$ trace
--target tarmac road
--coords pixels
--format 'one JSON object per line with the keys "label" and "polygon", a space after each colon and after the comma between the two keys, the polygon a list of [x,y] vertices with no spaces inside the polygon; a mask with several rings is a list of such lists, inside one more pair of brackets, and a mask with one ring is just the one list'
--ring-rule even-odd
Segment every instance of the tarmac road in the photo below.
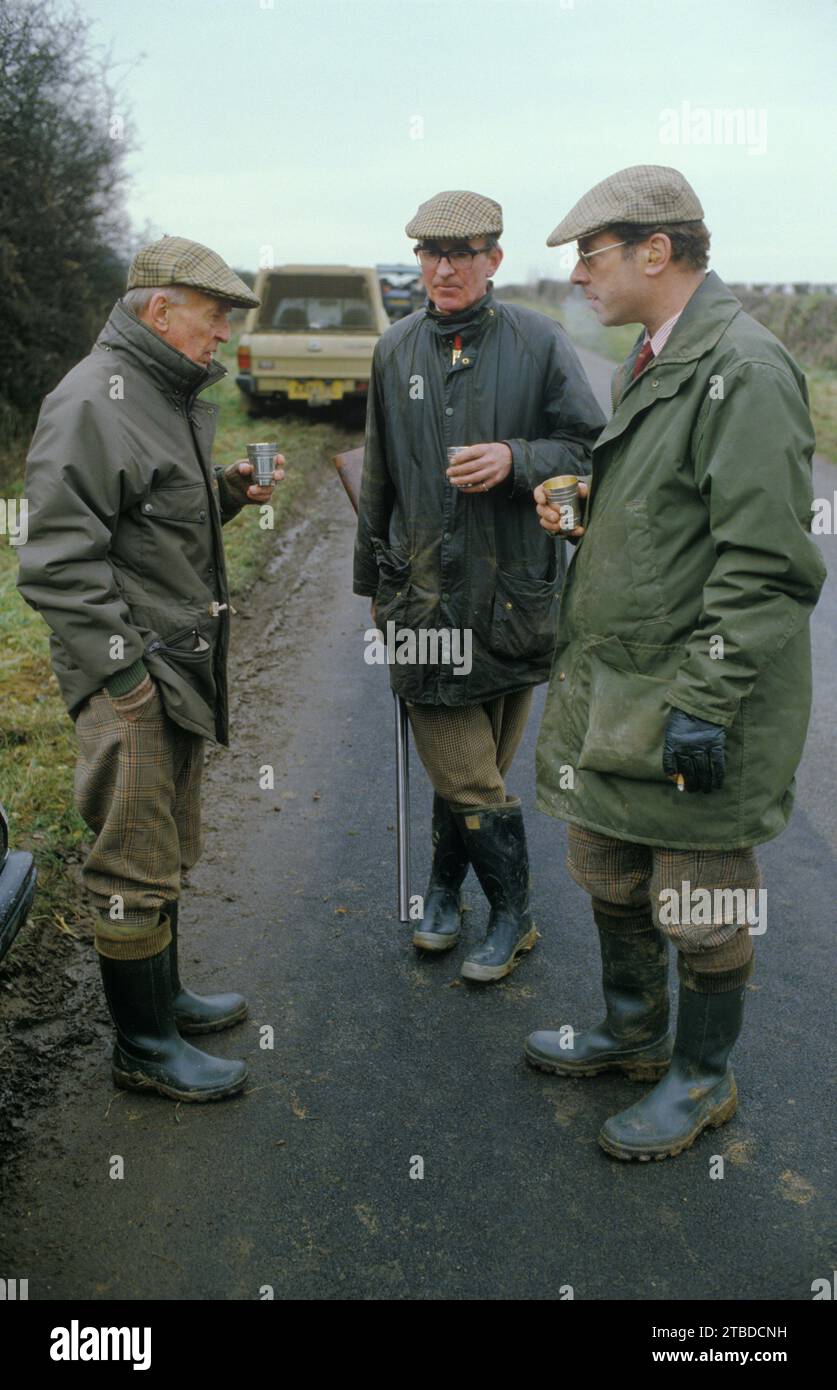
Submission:
{"label": "tarmac road", "polygon": [[[742,1102],[737,1117],[677,1159],[645,1165],[614,1163],[595,1144],[601,1122],[642,1093],[626,1079],[565,1081],[532,1071],[521,1061],[522,1040],[534,1026],[587,1025],[599,1015],[598,953],[587,901],[564,870],[565,828],[534,811],[533,752],[543,689],[510,780],[528,815],[539,946],[505,982],[484,988],[461,983],[457,972],[468,943],[437,959],[417,956],[395,910],[391,697],[385,671],[363,661],[368,602],[351,596],[352,514],[336,479],[325,475],[312,489],[310,513],[284,545],[274,573],[240,612],[234,638],[233,748],[209,758],[205,795],[208,848],[183,898],[183,962],[193,988],[244,988],[252,1004],[248,1023],[200,1044],[225,1056],[247,1056],[252,1074],[246,1095],[214,1106],[176,1106],[160,1098],[112,1091],[103,1043],[76,1060],[50,1107],[35,1120],[4,1224],[3,1272],[29,1279],[30,1298],[167,1298],[275,1299],[555,1299],[572,1289],[575,1299],[811,1299],[811,1282],[833,1270],[828,1060],[835,890],[835,585],[832,577],[815,618],[817,692],[813,725],[791,828],[761,852],[770,910],[734,1064]],[[429,786],[413,755],[414,892],[423,892],[428,865]],[[480,890],[469,878],[468,941],[478,937],[486,914]],[[596,389],[604,388],[611,366],[583,353]],[[837,469],[819,466],[818,496],[837,488]],[[259,789],[265,766],[275,769],[275,789]],[[712,1156],[724,1156],[724,1178],[711,1177]],[[111,1177],[116,1154],[124,1159],[124,1178]],[[834,539],[822,542],[833,570]]]}

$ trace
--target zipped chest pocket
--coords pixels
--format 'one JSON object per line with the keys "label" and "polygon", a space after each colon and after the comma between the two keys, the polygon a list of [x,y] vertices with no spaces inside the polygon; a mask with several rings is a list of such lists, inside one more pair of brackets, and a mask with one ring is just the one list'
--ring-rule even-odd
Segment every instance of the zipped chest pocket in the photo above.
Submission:
{"label": "zipped chest pocket", "polygon": [[165,638],[155,638],[144,649],[146,656],[159,651],[164,654],[171,653],[178,661],[198,663],[205,660],[211,649],[211,644],[201,633],[196,625],[181,630]]}

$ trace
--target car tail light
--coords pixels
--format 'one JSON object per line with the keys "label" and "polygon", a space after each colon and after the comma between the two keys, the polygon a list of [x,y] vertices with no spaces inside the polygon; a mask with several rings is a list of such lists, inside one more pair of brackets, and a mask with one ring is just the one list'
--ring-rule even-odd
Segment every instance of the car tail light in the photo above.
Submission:
{"label": "car tail light", "polygon": [[238,346],[237,359],[238,369],[242,371],[250,371],[251,367],[251,354],[249,346]]}
{"label": "car tail light", "polygon": [[368,387],[369,383],[366,381],[356,381],[355,384],[355,390],[358,392],[364,392],[368,391]]}

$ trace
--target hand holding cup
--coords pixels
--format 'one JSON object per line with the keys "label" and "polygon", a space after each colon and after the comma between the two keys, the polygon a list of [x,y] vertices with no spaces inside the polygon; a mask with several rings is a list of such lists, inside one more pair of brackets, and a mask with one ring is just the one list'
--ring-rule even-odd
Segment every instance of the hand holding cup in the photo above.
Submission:
{"label": "hand holding cup", "polygon": [[285,457],[276,451],[276,444],[247,444],[248,458],[237,461],[225,470],[225,478],[237,501],[242,504],[257,504],[269,501],[275,483],[284,479]]}
{"label": "hand holding cup", "polygon": [[585,527],[580,524],[584,503],[589,493],[589,484],[573,475],[563,475],[559,478],[552,478],[535,488],[533,495],[541,526],[551,534],[577,543],[585,533]]}

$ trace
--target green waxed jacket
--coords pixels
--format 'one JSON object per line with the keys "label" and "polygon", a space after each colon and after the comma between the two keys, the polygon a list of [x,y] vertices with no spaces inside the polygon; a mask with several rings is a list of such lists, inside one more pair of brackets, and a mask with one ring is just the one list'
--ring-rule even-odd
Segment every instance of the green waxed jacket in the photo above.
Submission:
{"label": "green waxed jacket", "polygon": [[[560,592],[565,570],[565,542],[557,543],[540,527],[531,492],[538,483],[555,474],[589,472],[592,445],[604,422],[577,357],[561,326],[534,311],[496,301],[490,291],[476,306],[449,321],[424,309],[395,323],[378,342],[373,360],[354,572],[354,592],[377,599],[377,626],[385,633],[455,631],[471,633],[471,671],[459,674],[453,664],[429,659],[390,666],[392,688],[410,702],[453,706],[480,703],[548,679]],[[446,447],[496,441],[510,445],[513,471],[504,482],[486,492],[464,493],[446,480]],[[461,359],[450,361],[455,326],[462,341]]]}
{"label": "green waxed jacket", "polygon": [[[809,623],[826,571],[810,533],[812,432],[804,376],[772,333],[749,317],[715,274],[711,272],[689,301],[659,357],[633,382],[630,373],[639,345],[617,376],[617,405],[594,450],[587,531],[568,570],[548,696],[537,749],[538,805],[556,817],[629,841],[678,849],[746,847],[770,839],[784,828],[792,808],[794,780],[808,725],[812,688]],[[662,771],[663,727],[672,706],[726,727],[726,777],[723,789],[708,794],[679,792]]]}
{"label": "green waxed jacket", "polygon": [[241,510],[211,458],[217,407],[198,401],[197,394],[226,374],[218,363],[205,369],[171,347],[119,303],[115,306],[92,352],[72,369],[44,401],[28,458],[24,494],[29,503],[29,539],[21,548],[18,589],[52,629],[51,659],[68,711],[74,717],[87,697],[106,686],[114,693],[139,682],[146,668],[157,684],[168,715],[182,727],[224,744],[228,741],[227,664],[229,604],[221,525]]}

